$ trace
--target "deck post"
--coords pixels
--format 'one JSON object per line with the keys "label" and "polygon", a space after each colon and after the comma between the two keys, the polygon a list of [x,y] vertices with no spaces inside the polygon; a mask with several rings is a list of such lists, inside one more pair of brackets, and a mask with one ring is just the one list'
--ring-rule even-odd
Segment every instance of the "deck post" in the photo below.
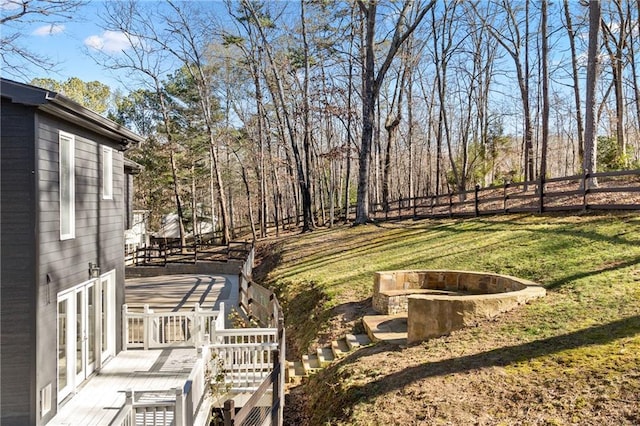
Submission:
{"label": "deck post", "polygon": [[135,424],[135,420],[136,416],[135,411],[133,408],[134,396],[134,391],[130,388],[125,391],[126,398],[125,403],[125,407],[129,407],[128,411],[129,415],[129,420],[130,424]]}
{"label": "deck post", "polygon": [[234,401],[233,399],[229,399],[225,401],[223,410],[224,426],[233,426],[235,423],[234,419],[235,417],[235,408]]}
{"label": "deck post", "polygon": [[221,329],[225,329],[226,327],[225,317],[226,318],[225,304],[224,302],[220,302],[219,307],[219,314],[221,317],[220,326],[221,324]]}
{"label": "deck post", "polygon": [[278,426],[280,425],[280,406],[281,402],[280,385],[280,375],[283,374],[283,370],[281,369],[280,358],[280,352],[276,349],[273,353],[272,387],[272,401],[271,420],[271,424]]}
{"label": "deck post", "polygon": [[185,423],[184,401],[183,388],[180,386],[175,388],[176,401],[175,408],[175,426],[186,426]]}
{"label": "deck post", "polygon": [[128,333],[128,317],[127,319],[128,308],[127,304],[123,304],[122,307],[122,350],[125,351],[128,349],[128,340],[129,342]]}
{"label": "deck post", "polygon": [[204,321],[202,320],[200,303],[196,302],[194,305],[194,319],[193,328],[195,332],[194,341],[194,345],[197,349],[201,345],[203,340],[204,326]]}
{"label": "deck post", "polygon": [[149,313],[150,313],[149,305],[145,303],[144,308],[143,329],[143,342],[144,350],[149,350],[149,341],[151,334],[150,326],[151,324],[150,317]]}

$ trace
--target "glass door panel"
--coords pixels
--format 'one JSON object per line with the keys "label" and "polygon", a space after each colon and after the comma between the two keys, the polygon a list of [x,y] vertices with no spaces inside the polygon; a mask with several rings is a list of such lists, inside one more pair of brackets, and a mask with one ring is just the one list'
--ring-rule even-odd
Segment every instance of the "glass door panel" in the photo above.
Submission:
{"label": "glass door panel", "polygon": [[57,324],[58,328],[57,337],[57,357],[58,401],[64,399],[71,391],[73,387],[72,373],[73,369],[73,359],[69,357],[73,352],[73,323],[69,321],[73,314],[71,303],[71,299],[68,294],[67,296],[58,300],[57,313]]}
{"label": "glass door panel", "polygon": [[101,352],[101,363],[105,361],[108,357],[115,355],[115,336],[116,332],[115,325],[115,271],[111,271],[102,275],[100,279],[100,299],[99,303],[100,307],[99,319],[100,323],[101,335],[98,340]]}
{"label": "glass door panel", "polygon": [[76,384],[80,384],[85,378],[85,364],[84,362],[86,354],[86,312],[84,300],[85,300],[85,292],[82,288],[76,291],[76,320],[75,347],[76,351],[75,364]]}
{"label": "glass door panel", "polygon": [[108,293],[108,280],[102,280],[100,301],[101,305],[101,327],[102,331],[101,335],[100,344],[102,353],[106,353],[108,348],[108,301],[107,297]]}
{"label": "glass door panel", "polygon": [[87,314],[87,344],[86,359],[87,375],[92,373],[95,368],[96,356],[96,340],[98,331],[97,330],[96,309],[95,285],[93,282],[86,287],[86,300],[87,304],[86,308]]}

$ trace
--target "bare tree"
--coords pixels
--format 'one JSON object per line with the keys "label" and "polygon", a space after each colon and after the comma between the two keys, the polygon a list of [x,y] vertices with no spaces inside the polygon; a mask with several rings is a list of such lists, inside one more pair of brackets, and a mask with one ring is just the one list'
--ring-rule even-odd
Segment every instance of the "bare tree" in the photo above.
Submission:
{"label": "bare tree", "polygon": [[569,0],[563,0],[564,15],[566,20],[566,27],[571,53],[571,61],[574,97],[575,101],[575,109],[577,129],[578,147],[578,153],[580,161],[583,161],[584,151],[584,126],[581,103],[578,64],[578,57],[575,44],[576,32],[573,27],[571,15],[569,8]]}
{"label": "bare tree", "polygon": [[[599,34],[601,23],[601,7],[600,0],[589,0],[589,26],[588,49],[587,77],[586,88],[586,105],[585,148],[583,165],[584,173],[590,175],[596,172],[597,162],[597,117],[596,88],[599,75],[599,53],[600,47],[599,38]],[[597,179],[591,176],[585,182],[586,189],[597,186]]]}
{"label": "bare tree", "polygon": [[626,142],[624,121],[625,119],[625,103],[623,87],[623,70],[625,66],[626,56],[624,53],[627,41],[627,30],[628,24],[625,18],[625,14],[622,7],[621,0],[613,0],[607,3],[614,6],[615,10],[610,12],[608,16],[616,17],[617,30],[612,29],[612,25],[601,18],[601,23],[604,41],[604,45],[608,53],[611,67],[612,83],[614,90],[616,110],[615,118],[616,136],[618,147],[618,156],[623,162],[626,158]]}
{"label": "bare tree", "polygon": [[[542,94],[543,98],[542,113],[542,142],[540,168],[540,172],[539,176],[540,184],[539,190],[541,195],[544,191],[544,183],[546,178],[547,168],[547,158],[549,131],[549,69],[548,58],[549,54],[548,39],[548,26],[547,22],[548,14],[548,0],[542,0],[541,5],[541,39],[542,45],[541,49],[542,61]],[[542,195],[540,199],[540,212],[542,212],[544,204]]]}
{"label": "bare tree", "polygon": [[[363,90],[362,115],[363,126],[359,160],[359,165],[357,199],[357,208],[355,224],[363,224],[369,220],[369,176],[371,160],[370,158],[377,101],[382,83],[391,64],[399,49],[424,18],[425,14],[434,6],[436,0],[432,0],[425,4],[416,5],[409,0],[403,2],[393,29],[393,36],[381,66],[376,71],[375,60],[376,55],[374,51],[378,2],[374,0],[358,0],[358,5],[362,13],[365,24],[365,59],[362,65]],[[419,11],[411,23],[407,22],[407,16],[411,7],[418,7]]]}
{"label": "bare tree", "polygon": [[54,60],[48,57],[34,52],[29,46],[25,46],[22,42],[23,34],[20,29],[20,25],[38,23],[50,25],[51,31],[55,30],[57,24],[69,21],[73,21],[78,10],[89,2],[82,0],[7,0],[2,2],[0,10],[0,25],[3,29],[0,33],[0,56],[2,60],[3,73],[16,77],[26,77],[27,67],[33,66],[43,71],[50,71],[56,64]]}
{"label": "bare tree", "polygon": [[122,32],[126,37],[131,47],[130,51],[125,51],[122,56],[106,56],[94,58],[110,69],[128,70],[137,74],[141,77],[141,83],[149,88],[156,96],[161,115],[161,126],[167,141],[167,145],[170,155],[170,165],[172,177],[172,185],[179,225],[179,232],[181,245],[186,246],[186,237],[184,223],[183,203],[181,199],[176,158],[176,144],[172,120],[169,110],[169,103],[160,77],[168,71],[165,67],[166,52],[156,46],[141,42],[142,39],[155,32],[146,18],[146,13],[138,9],[138,4],[134,1],[128,3],[122,2],[107,3],[103,17],[105,25]]}
{"label": "bare tree", "polygon": [[529,14],[529,0],[525,0],[525,31],[523,35],[520,27],[521,23],[518,17],[517,6],[506,0],[494,0],[493,4],[502,12],[499,19],[505,27],[497,27],[488,21],[483,12],[479,11],[474,3],[473,7],[479,19],[485,24],[493,36],[513,60],[517,78],[524,118],[524,176],[525,182],[533,179],[534,170],[533,153],[533,124],[530,103],[529,72],[529,54],[528,39],[530,34],[528,30]]}

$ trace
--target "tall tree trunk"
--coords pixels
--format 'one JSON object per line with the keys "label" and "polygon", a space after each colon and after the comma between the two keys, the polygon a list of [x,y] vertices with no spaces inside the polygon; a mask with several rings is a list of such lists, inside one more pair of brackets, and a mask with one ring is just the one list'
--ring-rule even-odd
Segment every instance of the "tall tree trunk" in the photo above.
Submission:
{"label": "tall tree trunk", "polygon": [[[525,181],[531,181],[534,177],[533,128],[530,109],[529,88],[529,38],[530,34],[529,27],[529,12],[530,4],[529,0],[525,0],[525,7],[526,11],[525,22],[525,34],[524,38],[525,46],[525,57],[524,70],[520,70],[518,78],[520,80],[522,79],[521,87],[524,89],[522,93],[523,109],[525,117]],[[516,68],[520,68],[519,60]]]}
{"label": "tall tree trunk", "polygon": [[184,224],[184,213],[181,199],[179,191],[179,181],[177,173],[177,167],[175,159],[174,147],[170,141],[169,153],[170,151],[170,163],[173,183],[172,187],[174,194],[175,199],[178,218],[179,231],[180,243],[181,247],[186,247],[186,238]]}
{"label": "tall tree trunk", "polygon": [[[626,141],[624,124],[625,114],[625,103],[623,88],[623,69],[624,63],[623,50],[626,43],[626,26],[625,17],[621,7],[620,0],[615,0],[610,3],[616,6],[618,18],[618,25],[617,36],[607,23],[601,19],[601,24],[603,32],[604,44],[609,54],[611,63],[612,79],[615,97],[616,113],[616,136],[618,147],[618,157],[624,162],[626,158]],[[614,46],[609,45],[611,41]]]}
{"label": "tall tree trunk", "polygon": [[542,113],[542,143],[540,169],[540,206],[539,210],[542,212],[544,205],[543,197],[544,189],[544,184],[547,172],[547,155],[549,132],[549,79],[547,26],[548,4],[548,0],[542,0],[541,5],[541,14],[542,68],[542,94],[543,98]]}
{"label": "tall tree trunk", "polygon": [[584,123],[582,113],[582,107],[581,103],[579,79],[578,64],[578,58],[575,43],[575,33],[572,26],[572,20],[569,8],[569,0],[564,0],[564,8],[568,35],[570,46],[574,97],[575,101],[578,144],[578,154],[580,163],[582,163],[584,156]]}
{"label": "tall tree trunk", "polygon": [[377,5],[375,1],[372,1],[367,8],[361,2],[361,9],[364,16],[365,26],[365,54],[362,77],[363,83],[362,116],[362,136],[359,159],[359,164],[357,198],[356,216],[355,223],[360,224],[367,222],[369,219],[369,183],[371,146],[373,138],[373,130],[375,115],[375,106],[377,95],[375,84],[374,49],[374,44],[376,9]]}
{"label": "tall tree trunk", "polygon": [[180,244],[182,247],[186,246],[186,238],[184,226],[184,215],[179,188],[179,181],[177,173],[177,168],[174,150],[175,150],[173,137],[171,129],[170,118],[163,90],[159,80],[157,77],[153,77],[156,92],[161,110],[161,114],[163,118],[163,126],[167,136],[167,142],[169,147],[170,159],[170,163],[173,185],[172,185],[178,218]]}
{"label": "tall tree trunk", "polygon": [[[600,0],[589,0],[589,28],[587,74],[586,101],[585,152],[583,165],[584,173],[591,175],[597,171],[597,114],[596,89],[599,76],[599,34],[601,18],[601,7]],[[590,177],[585,181],[586,189],[598,186],[597,179]]]}
{"label": "tall tree trunk", "polygon": [[247,0],[243,0],[242,5],[249,14],[259,33],[270,67],[275,86],[275,95],[274,100],[281,109],[294,158],[295,168],[297,172],[297,178],[302,201],[303,223],[302,228],[303,232],[313,229],[311,210],[311,197],[310,188],[307,181],[303,163],[296,139],[295,132],[285,100],[284,89],[281,76],[276,63],[276,59],[273,56],[270,45],[263,28],[262,21],[257,15],[253,4]]}
{"label": "tall tree trunk", "polygon": [[375,25],[377,5],[376,0],[370,0],[366,2],[362,0],[358,0],[358,5],[364,17],[365,23],[365,59],[363,63],[363,85],[362,120],[363,124],[358,182],[356,224],[366,223],[369,219],[369,186],[370,158],[376,106],[380,88],[393,59],[401,46],[412,33],[435,3],[435,0],[431,0],[428,4],[422,7],[411,24],[406,23],[406,14],[412,2],[405,1],[397,21],[392,39],[384,60],[376,74],[374,45],[375,39]]}
{"label": "tall tree trunk", "polygon": [[[344,202],[344,207],[345,211],[344,215],[346,224],[349,220],[351,182],[351,162],[352,140],[352,98],[354,89],[353,80],[354,73],[353,58],[353,47],[355,39],[355,35],[352,27],[350,34],[349,52],[348,61],[348,77],[347,100],[346,149],[345,185]],[[352,8],[351,15],[351,22],[354,21],[355,8]]]}
{"label": "tall tree trunk", "polygon": [[301,27],[304,56],[304,71],[303,94],[303,124],[304,128],[303,145],[305,170],[304,179],[304,184],[301,188],[303,199],[303,232],[312,230],[314,226],[312,211],[312,205],[311,192],[309,188],[311,184],[311,131],[309,105],[309,45],[307,39],[306,21],[305,12],[305,0],[300,0],[300,11]]}
{"label": "tall tree trunk", "polygon": [[[640,83],[638,75],[639,71],[637,68],[636,59],[636,52],[640,52],[640,43],[638,43],[639,38],[635,38],[635,33],[632,28],[630,28],[629,35],[629,55],[631,70],[633,90],[633,94],[635,102],[636,121],[636,132],[640,133]],[[632,11],[631,0],[627,1],[627,16],[631,27],[632,17]],[[636,28],[640,29],[640,0],[637,0],[637,6],[636,13],[638,13],[638,22]]]}
{"label": "tall tree trunk", "polygon": [[[402,118],[402,97],[404,89],[404,83],[406,75],[406,68],[403,67],[403,70],[399,71],[399,75],[396,81],[393,98],[385,124],[385,129],[387,133],[387,141],[384,154],[382,192],[382,202],[384,210],[387,211],[389,204],[389,184],[391,168],[391,147],[396,144],[397,134],[398,127]],[[394,114],[394,107],[397,109]]]}

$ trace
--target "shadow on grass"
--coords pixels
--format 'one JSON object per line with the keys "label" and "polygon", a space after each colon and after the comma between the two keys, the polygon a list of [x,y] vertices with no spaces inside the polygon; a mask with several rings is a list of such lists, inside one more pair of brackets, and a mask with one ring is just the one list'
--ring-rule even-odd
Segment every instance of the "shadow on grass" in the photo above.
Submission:
{"label": "shadow on grass", "polygon": [[256,258],[260,260],[255,268],[253,268],[252,275],[255,282],[262,283],[265,281],[269,273],[282,263],[282,249],[283,243],[279,243],[274,243],[261,244],[257,247]]}
{"label": "shadow on grass", "polygon": [[[615,340],[640,334],[640,316],[634,316],[625,319],[563,335],[513,346],[495,349],[487,352],[408,367],[401,371],[386,375],[374,381],[350,389],[350,393],[357,396],[361,399],[369,400],[381,395],[400,389],[414,382],[431,377],[443,376],[496,366],[501,367],[564,351],[592,345],[599,345],[609,343]],[[389,350],[387,346],[378,351]]]}
{"label": "shadow on grass", "polygon": [[623,262],[619,262],[605,267],[593,270],[589,270],[564,277],[547,285],[546,288],[553,290],[561,287],[575,280],[582,279],[594,275],[606,272],[609,272],[625,268],[636,265],[640,265],[640,256],[631,259]]}

